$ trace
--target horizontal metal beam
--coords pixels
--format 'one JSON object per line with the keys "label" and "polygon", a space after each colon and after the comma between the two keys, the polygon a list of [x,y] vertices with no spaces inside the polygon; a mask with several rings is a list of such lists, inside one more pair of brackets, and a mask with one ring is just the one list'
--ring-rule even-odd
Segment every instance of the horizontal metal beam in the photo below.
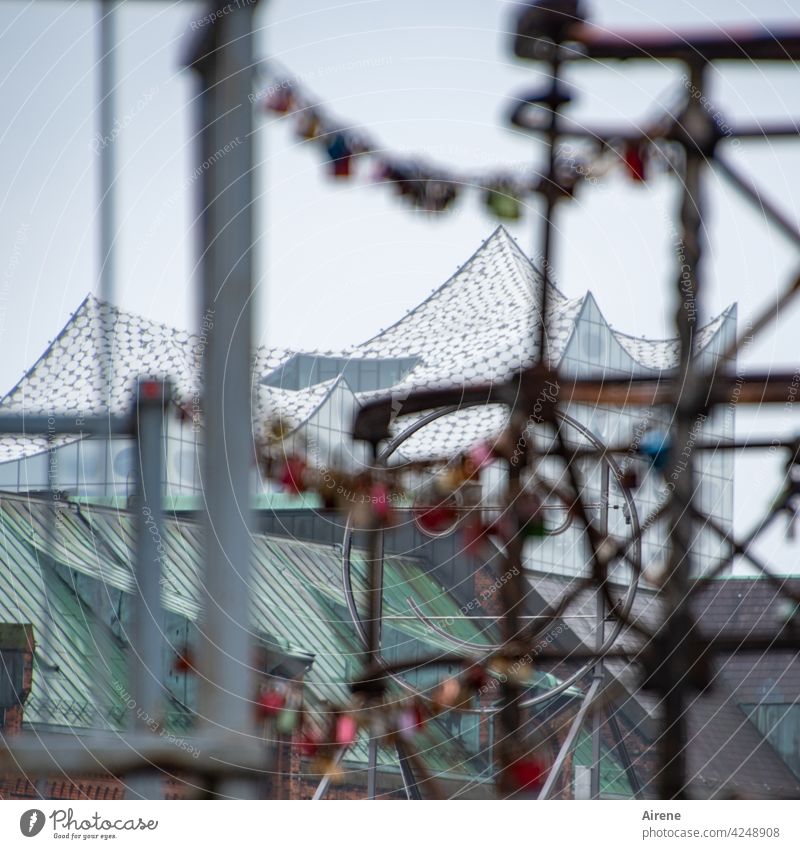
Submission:
{"label": "horizontal metal beam", "polygon": [[395,748],[406,795],[407,800],[422,800],[422,796],[409,759],[405,745],[399,737],[395,742]]}
{"label": "horizontal metal beam", "polygon": [[[588,24],[577,24],[570,28],[565,40],[578,43],[574,48],[570,45],[562,48],[566,58],[578,60],[584,59],[651,60],[680,60],[692,63],[714,62],[719,60],[770,61],[800,61],[800,26],[792,23],[775,26],[771,31],[763,26],[746,24],[724,28],[690,29],[679,30],[650,28],[646,30],[618,29],[614,31]],[[542,60],[542,53],[539,47],[544,38],[541,33],[520,31],[515,38],[514,49],[516,56],[526,59]]]}
{"label": "horizontal metal beam", "polygon": [[[669,138],[670,125],[655,124],[641,127],[633,124],[605,125],[588,125],[565,116],[560,119],[559,133],[561,137],[587,142],[596,147],[611,147],[620,143],[639,143]],[[800,133],[799,123],[788,118],[786,122],[754,122],[731,125],[726,121],[724,134],[718,141],[723,142],[739,139],[750,141],[768,141],[774,138],[796,138]],[[534,104],[519,102],[510,114],[510,123],[519,129],[537,135],[544,135],[548,130],[541,120],[541,108]]]}
{"label": "horizontal metal beam", "polygon": [[[593,405],[648,407],[663,404],[673,404],[675,400],[675,384],[669,375],[659,378],[591,378],[577,379],[561,376],[554,372],[533,368],[519,373],[506,383],[447,388],[414,392],[404,399],[398,415],[396,397],[388,396],[366,403],[357,413],[353,431],[355,437],[375,444],[391,436],[390,426],[397,415],[403,416],[443,407],[465,408],[487,404],[504,404],[522,411],[537,404],[543,418],[547,417],[549,408],[557,404],[578,403]],[[735,397],[737,406],[752,404],[786,403],[791,387],[796,386],[796,371],[781,373],[732,373],[714,372],[703,385],[703,398],[697,399],[698,411],[716,403],[726,403]],[[542,401],[542,393],[553,401]]]}
{"label": "horizontal metal beam", "polygon": [[645,797],[644,795],[639,777],[633,764],[618,721],[616,715],[613,705],[610,705],[606,711],[608,722],[616,743],[614,750],[618,752],[621,761],[626,773],[632,791],[635,799],[639,800]]}

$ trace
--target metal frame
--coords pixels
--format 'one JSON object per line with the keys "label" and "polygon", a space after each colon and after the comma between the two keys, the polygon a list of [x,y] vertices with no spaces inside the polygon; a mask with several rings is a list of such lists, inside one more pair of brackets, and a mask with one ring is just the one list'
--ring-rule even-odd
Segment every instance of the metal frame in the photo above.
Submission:
{"label": "metal frame", "polygon": [[[594,661],[590,660],[556,686],[535,696],[521,699],[520,707],[529,707],[548,702],[581,680],[589,670],[594,669],[594,675],[602,680],[602,655],[611,649],[622,627],[622,620],[616,620],[613,632],[607,640],[603,634],[605,610],[602,594],[598,594],[598,608],[596,614],[596,627],[600,639],[596,648],[600,659]],[[597,437],[585,426],[560,410],[556,415],[560,426],[567,423],[591,444],[593,453],[585,455],[598,458],[601,463],[603,482],[601,486],[604,519],[603,524],[607,529],[611,469],[619,480],[620,471],[613,457]],[[364,645],[369,645],[369,635],[355,603],[352,586],[352,562],[353,528],[349,521],[346,526],[342,546],[342,576],[349,616]],[[392,455],[414,434],[432,422],[455,411],[455,407],[443,407],[426,414],[406,428],[382,448],[376,462],[382,466],[387,466]],[[481,652],[503,649],[503,644],[475,644],[458,639],[441,629],[428,619],[410,597],[408,603],[415,616],[458,649]],[[635,596],[640,568],[641,551],[638,539],[633,557],[638,565],[623,604],[624,616],[629,613]],[[599,796],[599,781],[600,759],[599,755],[600,725],[595,721],[593,732],[594,745],[597,751],[592,768],[592,780]],[[631,517],[633,532],[638,533],[639,523],[637,507],[628,490],[621,486],[621,490]],[[376,757],[373,753],[375,741],[370,740],[369,799],[374,799]],[[425,696],[399,675],[391,675],[392,679],[408,692],[424,700]],[[500,708],[488,705],[460,711],[480,715],[497,715]],[[385,527],[371,532],[380,536],[380,542],[376,547],[381,560],[381,577],[383,568],[383,538]],[[572,521],[570,512],[557,532],[561,532]],[[372,658],[373,663],[380,663],[380,638],[377,639],[378,655]],[[383,614],[380,602],[377,628],[380,633]],[[382,597],[382,578],[380,584],[372,590]],[[551,623],[551,617],[545,616],[546,623]],[[454,527],[446,533],[456,532]],[[571,743],[564,754],[571,748]]]}
{"label": "metal frame", "polygon": [[[72,772],[96,772],[104,767],[113,774],[141,773],[129,783],[132,793],[156,798],[162,792],[153,779],[153,771],[174,766],[205,777],[210,791],[222,797],[253,798],[256,794],[258,772],[263,770],[264,752],[254,728],[252,710],[255,680],[250,664],[250,634],[240,612],[248,610],[249,528],[249,471],[253,454],[249,412],[252,287],[252,119],[248,96],[251,92],[253,16],[257,2],[232,5],[228,14],[205,20],[186,62],[197,71],[200,84],[199,132],[201,161],[235,139],[230,151],[203,172],[200,190],[202,307],[213,309],[215,321],[204,358],[205,467],[204,474],[206,545],[205,613],[198,673],[204,684],[200,711],[204,725],[194,740],[201,755],[196,759],[150,733],[133,732],[109,743],[98,735],[54,741],[4,741],[0,749],[0,768]],[[137,435],[140,454],[140,490],[150,517],[159,527],[161,504],[159,424],[144,383],[140,386],[139,406],[129,418],[110,415],[87,417],[0,415],[0,433]],[[154,683],[160,680],[155,659],[159,636],[152,633],[153,608],[159,604],[158,559],[153,553],[153,533],[139,520],[137,572],[141,592],[137,597],[133,644],[133,696],[139,704],[155,705]],[[108,145],[101,159],[101,205],[102,295],[111,300],[113,289],[113,162]],[[101,34],[102,127],[112,119],[113,65],[113,0],[103,0]],[[110,362],[104,370],[107,390],[112,372]],[[156,401],[162,410],[166,390],[162,387]]]}
{"label": "metal frame", "polygon": [[[201,315],[210,310],[214,317],[203,362],[204,370],[202,412],[205,436],[202,478],[206,554],[204,592],[201,602],[206,614],[200,632],[200,715],[204,725],[229,729],[245,745],[256,740],[253,711],[255,676],[250,664],[252,638],[243,612],[249,609],[249,590],[251,509],[249,494],[253,453],[250,415],[253,276],[252,112],[249,99],[252,89],[252,24],[256,2],[231,5],[229,12],[202,26],[185,63],[198,74],[198,150],[203,162],[213,161],[213,166],[204,170],[200,188],[201,256],[199,273]],[[248,799],[256,794],[256,783],[243,772],[239,778],[222,781],[217,791],[223,796]]]}
{"label": "metal frame", "polygon": [[[248,798],[256,794],[255,773],[264,764],[250,720],[249,638],[239,621],[248,604],[248,470],[252,453],[249,415],[252,281],[252,129],[249,107],[253,3],[244,3],[200,30],[187,64],[198,72],[201,89],[198,125],[203,160],[236,138],[236,146],[202,176],[201,304],[215,310],[215,327],[206,353],[204,410],[207,436],[204,481],[207,541],[205,637],[199,672],[206,685],[200,706],[206,726],[197,733],[201,754],[197,759],[149,734],[135,731],[120,738],[94,734],[79,738],[37,736],[36,740],[5,741],[0,750],[0,768],[75,773],[106,769],[118,776],[144,770],[136,784],[145,796],[159,794],[148,771],[173,767],[204,775],[215,795]],[[660,740],[660,795],[665,799],[686,797],[686,785],[684,708],[689,690],[702,686],[691,674],[699,658],[715,652],[800,648],[800,635],[788,630],[764,637],[704,634],[691,616],[687,602],[704,580],[692,580],[689,539],[694,522],[708,520],[693,503],[691,456],[665,509],[673,542],[671,568],[664,589],[671,601],[669,614],[654,634],[634,625],[616,605],[608,608],[616,627],[635,627],[642,635],[652,670],[648,682],[663,698],[666,716]],[[719,59],[774,62],[800,60],[800,27],[769,33],[632,36],[604,33],[579,23],[558,35],[518,32],[517,55],[544,62],[550,76],[551,113],[543,132],[548,163],[541,239],[545,279],[549,274],[556,210],[563,197],[557,174],[557,144],[564,133],[556,89],[566,63],[588,58],[683,61],[695,90],[702,93],[709,64]],[[694,321],[679,306],[675,318],[682,349],[678,368],[661,380],[561,380],[562,396],[573,402],[630,405],[669,404],[675,412],[670,463],[675,468],[696,414],[736,397],[739,404],[783,403],[792,374],[735,375],[724,369],[704,374],[693,356]],[[722,157],[716,147],[723,142],[700,105],[693,99],[659,136],[683,149],[681,227],[691,295],[699,306],[704,204],[701,188],[702,170],[710,162],[788,238],[800,245],[800,228]],[[164,388],[153,396],[138,395],[138,408],[131,417],[97,416],[83,421],[61,417],[0,416],[0,433],[137,434],[141,463],[140,496],[156,522],[160,521],[159,431],[165,396]],[[554,376],[546,366],[544,321],[538,329],[539,362],[505,384],[414,393],[404,400],[402,414],[475,403],[507,404],[520,434],[544,383]],[[403,672],[403,664],[386,664],[380,656],[382,557],[379,518],[372,527],[369,566],[370,607],[368,628],[356,623],[365,645],[363,670],[353,689],[379,705],[387,680]],[[570,477],[574,518],[585,526],[599,605],[610,602],[606,580],[611,562],[631,555],[588,516],[573,458],[557,426],[558,401],[543,411],[554,431]],[[140,521],[137,577],[142,583],[134,630],[134,696],[150,703],[156,642],[144,627],[157,602],[152,544]],[[501,590],[503,645],[490,655],[517,660],[526,649],[525,624],[517,609],[526,591],[526,577],[520,567]],[[499,717],[502,733],[496,746],[502,771],[519,757],[523,726],[521,684],[510,679],[503,686]],[[393,398],[368,403],[358,414],[353,434],[370,442],[376,461],[380,442],[390,438]],[[798,602],[749,548],[769,521],[763,521],[742,541],[715,527],[730,546],[717,571],[737,556],[745,556],[779,589]],[[567,737],[573,743],[602,688],[602,658],[626,654],[597,647],[584,658],[595,667],[595,677]],[[111,292],[113,269],[108,252],[114,236],[111,198],[106,191],[103,219],[106,294]],[[797,135],[791,126],[734,130],[729,139]],[[502,554],[507,566],[522,567],[521,529],[519,524]],[[409,796],[420,793],[409,767],[418,763],[411,748],[398,753]],[[437,655],[414,665],[473,664],[485,658],[453,653]],[[508,500],[511,504],[520,490],[520,465],[509,464]],[[800,442],[776,440],[788,454],[787,467],[800,463]],[[111,50],[105,50],[105,107],[111,104]],[[776,301],[784,307],[800,289],[794,279]],[[754,325],[761,330],[775,317],[775,307],[768,307]],[[104,187],[113,183],[113,161],[103,158]],[[558,776],[558,761],[540,794],[549,795]],[[542,318],[547,314],[548,287],[544,285],[539,306]],[[553,621],[571,600],[566,597],[548,616]],[[111,19],[107,14],[103,36],[110,45]],[[622,137],[647,139],[647,132],[631,131]],[[542,652],[543,658],[564,659],[555,650]],[[424,783],[435,794],[435,783],[427,776]],[[500,796],[510,792],[500,781]],[[725,354],[733,356],[741,340]]]}
{"label": "metal frame", "polygon": [[[617,59],[675,58],[685,64],[693,91],[703,93],[709,62],[719,59],[786,61],[800,54],[800,27],[768,35],[750,33],[745,39],[677,34],[641,38],[595,32],[576,20],[552,22],[565,13],[561,6],[540,0],[537,24],[546,31],[525,32],[525,12],[516,43],[517,54],[543,63],[550,74],[550,90],[541,100],[549,105],[549,117],[543,126],[529,127],[542,135],[547,156],[542,241],[544,281],[539,302],[539,362],[504,385],[421,391],[404,398],[402,415],[445,408],[452,410],[475,404],[499,403],[509,405],[520,435],[542,387],[555,376],[562,384],[561,397],[577,402],[624,406],[667,404],[675,411],[667,470],[678,470],[683,447],[691,444],[691,429],[696,416],[719,403],[783,403],[792,375],[734,375],[722,368],[704,372],[693,355],[693,342],[700,299],[699,271],[704,207],[700,181],[703,168],[709,161],[720,163],[724,174],[792,240],[798,242],[799,229],[718,156],[717,145],[722,139],[714,122],[693,96],[659,136],[684,149],[680,221],[685,265],[678,274],[676,324],[680,345],[680,365],[664,379],[564,380],[547,368],[545,322],[548,304],[548,279],[556,208],[565,193],[559,184],[557,146],[561,133],[559,75],[565,62],[598,56]],[[692,451],[664,508],[658,514],[669,518],[672,559],[663,590],[669,602],[669,612],[654,634],[626,618],[614,604],[609,608],[617,623],[633,628],[645,641],[644,654],[654,670],[645,681],[661,695],[665,716],[658,743],[660,754],[660,797],[667,799],[687,796],[685,707],[688,691],[704,686],[695,670],[699,659],[731,642],[722,635],[704,635],[688,610],[692,593],[705,582],[691,579],[691,528],[696,521],[708,521],[693,503]],[[544,413],[554,430],[569,474],[576,516],[586,527],[600,618],[609,599],[606,584],[609,564],[625,553],[602,525],[591,522],[581,497],[578,474],[556,422],[559,406],[556,400]],[[519,578],[508,582],[502,589],[504,644],[498,653],[509,659],[518,659],[526,646],[517,609],[525,594],[519,526],[505,547],[506,563]],[[498,749],[501,770],[520,756],[516,743],[522,728],[520,685],[510,682],[504,685],[500,716],[504,734]],[[358,412],[353,434],[369,442],[377,459],[379,444],[388,439],[394,445],[389,427],[395,415],[392,397],[368,403]],[[792,596],[748,548],[766,524],[761,522],[743,544],[716,527],[731,549],[713,571],[718,573],[736,554],[746,556],[783,591]],[[586,698],[540,796],[548,796],[593,699]],[[766,642],[743,636],[738,650],[759,651],[760,645],[800,647],[800,636],[781,633]],[[520,467],[510,462],[507,500],[512,504],[520,487]],[[800,464],[800,442],[777,440],[791,451],[786,468]],[[596,664],[591,694],[600,689],[603,673],[600,648],[593,653]],[[777,301],[784,307],[800,288],[794,280]],[[759,331],[775,317],[775,308],[767,308],[755,323]],[[364,680],[381,674],[380,664],[366,664]],[[595,721],[593,751],[599,759],[599,719]],[[647,132],[630,130],[622,137],[649,140]],[[692,316],[681,305],[688,294],[696,305]],[[604,141],[599,134],[584,130],[584,137]],[[722,358],[735,356],[740,339]],[[689,293],[681,288],[688,267]],[[384,676],[399,671],[399,663],[383,672]],[[779,126],[777,135],[796,135]],[[462,663],[470,666],[476,658],[464,657]],[[771,130],[764,127],[760,137],[769,137]],[[447,655],[446,662],[453,663],[458,655]],[[600,793],[595,779],[591,795]]]}

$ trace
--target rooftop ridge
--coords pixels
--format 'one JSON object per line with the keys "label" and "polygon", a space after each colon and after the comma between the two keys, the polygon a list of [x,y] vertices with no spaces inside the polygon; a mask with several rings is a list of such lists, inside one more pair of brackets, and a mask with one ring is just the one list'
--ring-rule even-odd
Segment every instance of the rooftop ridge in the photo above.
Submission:
{"label": "rooftop ridge", "polygon": [[[510,259],[523,267],[527,266],[532,271],[535,281],[542,281],[543,277],[532,261],[522,250],[503,225],[498,225],[488,238],[483,241],[466,261],[459,265],[456,271],[426,297],[392,324],[355,346],[356,350],[366,347],[382,338],[406,322],[422,310],[433,300],[452,287],[466,275],[472,265],[496,245],[506,252]],[[559,302],[567,300],[563,293],[550,283],[551,288],[559,297]],[[520,281],[530,290],[529,281],[524,279]],[[529,291],[532,296],[536,293]]]}
{"label": "rooftop ridge", "polygon": [[[671,343],[679,341],[678,336],[655,338],[649,337],[643,338],[617,329],[609,325],[610,329],[616,336],[637,341],[645,341],[653,343]],[[713,317],[709,319],[706,324],[698,328],[695,336],[711,327],[716,323],[727,317],[737,306],[736,302],[730,304]]]}
{"label": "rooftop ridge", "polygon": [[67,321],[58,333],[48,344],[45,349],[30,367],[25,370],[19,380],[4,394],[0,398],[0,407],[6,402],[23,383],[26,379],[30,378],[38,367],[46,358],[53,348],[65,335],[79,313],[88,307],[90,301],[94,296],[89,292],[83,299]]}

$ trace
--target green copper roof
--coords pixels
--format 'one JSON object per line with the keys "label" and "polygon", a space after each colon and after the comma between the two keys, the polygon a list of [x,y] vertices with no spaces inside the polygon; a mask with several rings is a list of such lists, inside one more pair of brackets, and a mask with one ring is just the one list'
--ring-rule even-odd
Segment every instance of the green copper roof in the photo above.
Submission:
{"label": "green copper roof", "polygon": [[[55,510],[47,500],[0,496],[0,622],[33,624],[37,645],[32,690],[24,712],[28,725],[122,730],[128,720],[125,630],[129,620],[136,538],[132,514],[111,508],[64,503]],[[361,667],[361,647],[347,611],[341,576],[341,557],[338,548],[254,534],[252,549],[252,629],[290,653],[314,656],[305,677],[307,702],[315,710],[347,701],[348,683]],[[174,732],[191,724],[191,708],[196,702],[196,677],[173,670],[176,653],[192,643],[200,608],[199,582],[203,548],[200,527],[195,523],[166,518],[162,537],[166,551],[163,566],[162,591],[166,645],[163,667],[165,686],[165,726]],[[417,657],[439,650],[453,651],[455,647],[412,615],[409,598],[428,616],[447,618],[449,632],[472,643],[491,642],[495,635],[480,632],[474,622],[458,618],[461,612],[455,600],[411,559],[391,557],[386,559],[383,640],[387,657]],[[487,765],[476,762],[477,730],[474,720],[453,717],[432,725],[425,743],[425,761],[432,772],[475,777]],[[353,552],[354,595],[360,607],[364,594],[364,562],[362,554]],[[366,741],[360,740],[349,755],[350,763],[366,762]],[[389,768],[397,766],[392,752],[380,750],[380,763]],[[433,684],[430,675],[409,678],[418,686]],[[553,684],[552,676],[539,675],[538,684]],[[444,675],[457,671],[444,669],[435,674]]]}
{"label": "green copper roof", "polygon": [[[623,767],[607,750],[607,746],[604,743],[600,761],[600,794],[601,798],[617,797],[632,798],[633,794],[627,775]],[[589,767],[593,762],[592,744],[591,735],[585,727],[580,734],[573,753],[573,764]]]}

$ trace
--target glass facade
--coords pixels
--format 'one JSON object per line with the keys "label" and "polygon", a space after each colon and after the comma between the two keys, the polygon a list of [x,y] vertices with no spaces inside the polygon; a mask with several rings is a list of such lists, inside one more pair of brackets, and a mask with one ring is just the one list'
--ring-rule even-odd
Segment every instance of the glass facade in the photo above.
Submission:
{"label": "glass facade", "polygon": [[288,361],[263,379],[263,385],[291,390],[302,390],[342,375],[355,392],[362,392],[386,389],[399,383],[421,360],[417,357],[393,358],[374,358],[334,357],[299,353],[290,357]]}
{"label": "glass facade", "polygon": [[[349,438],[358,402],[355,392],[396,383],[419,362],[417,357],[354,359],[296,354],[263,381],[271,385],[280,377],[283,388],[275,390],[303,409],[302,388],[331,374],[342,375],[311,411],[298,416],[301,422],[287,448],[304,452],[321,473],[333,468],[354,469],[366,460],[366,446]],[[667,408],[610,408],[568,404],[566,409],[570,422],[563,429],[568,441],[587,448],[591,436],[603,445],[632,445],[628,455],[616,459],[622,468],[637,472],[640,479],[629,504],[614,474],[604,475],[601,462],[583,459],[578,466],[586,500],[597,519],[607,498],[609,531],[624,539],[665,501],[671,483],[650,467],[636,447],[648,431],[667,432],[670,422]],[[130,496],[135,489],[135,447],[129,440],[89,438],[58,444],[49,456],[45,444],[28,456],[0,463],[0,490],[31,491],[47,489],[49,471],[57,488],[79,497]],[[658,365],[671,361],[676,353],[673,341],[654,342],[618,336],[608,326],[590,293],[584,300],[563,351],[559,370],[563,375],[621,377],[637,375],[659,377]],[[547,499],[546,524],[553,533],[529,541],[526,551],[527,564],[536,570],[574,576],[586,574],[590,557],[582,529],[564,525],[567,507],[556,498]],[[724,451],[694,451],[691,445],[684,447],[696,466],[696,504],[726,529],[731,526],[733,507],[733,455]],[[165,427],[165,495],[177,496],[201,493],[199,460],[202,432],[190,423],[168,418]],[[502,426],[503,412],[499,407],[488,417],[484,411],[465,411],[432,423],[418,433],[435,443],[455,433],[449,422],[457,423],[466,447]],[[692,441],[730,442],[734,436],[735,406],[731,405],[697,421]],[[700,365],[712,367],[735,333],[735,311],[728,311],[698,354]],[[709,528],[699,528],[693,547],[696,571],[705,572],[722,552],[719,537]],[[643,563],[656,565],[668,558],[664,522],[655,522],[642,537]],[[504,489],[504,472],[497,466],[486,474],[483,499],[486,507],[499,507]],[[546,426],[532,422],[528,435],[540,452],[552,447],[553,436]],[[539,468],[544,477],[565,487],[565,470],[557,459],[544,459]],[[275,484],[253,477],[256,492],[275,491]],[[628,580],[624,569],[617,577]]]}
{"label": "glass facade", "polygon": [[[585,428],[604,445],[631,445],[628,454],[616,457],[619,468],[635,472],[640,483],[632,491],[637,516],[633,517],[614,475],[610,475],[607,497],[609,531],[623,539],[629,537],[636,518],[641,525],[664,503],[674,482],[653,468],[651,462],[636,450],[647,432],[667,433],[670,426],[669,408],[601,407],[572,404],[567,407],[568,415]],[[563,356],[560,368],[561,374],[579,377],[659,376],[659,370],[641,365],[648,354],[654,359],[674,343],[631,340],[631,344],[652,349],[635,361],[607,324],[589,295]],[[683,447],[681,459],[691,456],[695,474],[695,496],[697,507],[727,530],[731,527],[733,511],[733,453],[729,451],[695,451],[694,444],[702,442],[720,444],[733,441],[736,405],[717,409],[706,417],[698,416],[691,443]],[[588,575],[589,553],[586,549],[585,535],[573,528],[559,535],[545,537],[528,545],[527,555],[530,567],[542,571],[571,575]],[[705,573],[725,551],[719,536],[709,527],[698,527],[692,547],[696,574]],[[724,318],[718,330],[697,354],[699,367],[711,369],[719,360],[720,354],[734,338],[736,326],[735,312],[730,311]],[[653,567],[668,560],[664,520],[651,524],[642,535],[642,563]],[[586,460],[579,463],[585,498],[599,509],[604,497],[600,462]],[[563,466],[551,465],[543,470],[557,481],[564,473]],[[587,446],[574,428],[567,428],[568,440]],[[620,566],[619,580],[626,582],[631,578],[628,570]],[[542,433],[539,437],[543,448],[552,437]]]}
{"label": "glass facade", "polygon": [[[46,447],[28,456],[0,463],[0,490],[16,492],[29,491],[42,491],[48,489],[50,474],[56,489],[78,497],[127,497],[134,494],[136,485],[136,447],[132,439],[121,437],[108,438],[87,437],[60,444],[48,451]],[[201,434],[190,424],[167,417],[164,432],[165,495],[190,495],[200,493],[199,447],[201,443]]]}
{"label": "glass facade", "polygon": [[[649,517],[664,504],[675,482],[670,471],[664,475],[637,449],[650,432],[666,436],[671,425],[670,410],[666,407],[609,407],[567,403],[561,431],[568,445],[584,449],[594,446],[631,446],[626,453],[614,455],[618,470],[632,472],[639,483],[625,493],[614,472],[603,460],[582,458],[575,462],[584,500],[595,522],[607,521],[609,532],[619,540],[631,539],[637,524],[646,526],[641,539],[641,564],[656,573],[669,557],[666,520],[651,521]],[[573,377],[659,377],[661,371],[641,364],[649,358],[654,362],[675,354],[673,342],[630,341],[631,347],[638,347],[639,360],[632,357],[604,320],[591,296],[587,297],[564,352],[559,369],[562,375]],[[697,418],[689,444],[683,447],[675,474],[680,476],[682,464],[691,456],[694,469],[696,506],[727,531],[731,528],[733,512],[733,452],[721,450],[693,450],[697,443],[725,444],[734,440],[735,404]],[[576,577],[589,575],[591,555],[584,531],[568,518],[567,506],[552,492],[544,499],[545,535],[527,540],[524,554],[527,568],[543,573]],[[706,573],[726,551],[720,536],[708,526],[698,526],[692,545],[694,573]],[[482,501],[487,524],[498,517],[505,499],[505,462],[496,462],[484,473]],[[697,354],[699,367],[712,369],[735,335],[735,311],[730,311]],[[538,459],[536,473],[553,490],[568,490],[571,485],[562,461],[555,456]],[[556,442],[552,427],[532,420],[526,432],[529,445],[540,455],[555,452]],[[631,568],[621,563],[612,574],[615,581],[626,585],[632,578]]]}

